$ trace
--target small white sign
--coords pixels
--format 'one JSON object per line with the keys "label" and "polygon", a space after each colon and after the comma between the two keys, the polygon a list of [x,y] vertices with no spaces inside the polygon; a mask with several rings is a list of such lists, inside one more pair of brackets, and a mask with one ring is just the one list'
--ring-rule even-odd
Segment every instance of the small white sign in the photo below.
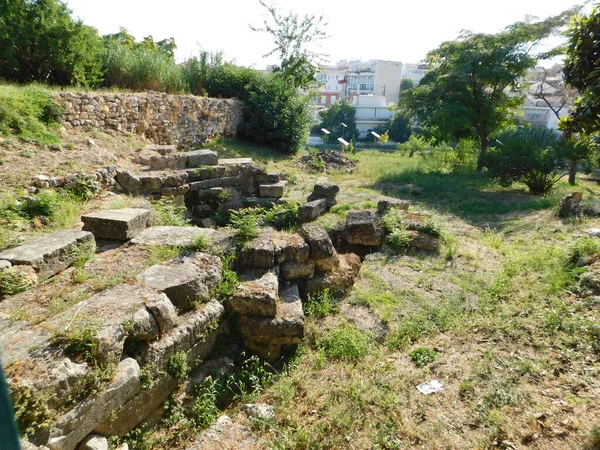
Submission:
{"label": "small white sign", "polygon": [[329,135],[330,133],[330,131],[324,128],[321,129],[321,130],[324,134]]}
{"label": "small white sign", "polygon": [[371,134],[378,139],[381,137],[379,134],[373,131],[371,131]]}
{"label": "small white sign", "polygon": [[350,144],[347,141],[340,137],[340,138],[337,139],[342,145],[347,146]]}

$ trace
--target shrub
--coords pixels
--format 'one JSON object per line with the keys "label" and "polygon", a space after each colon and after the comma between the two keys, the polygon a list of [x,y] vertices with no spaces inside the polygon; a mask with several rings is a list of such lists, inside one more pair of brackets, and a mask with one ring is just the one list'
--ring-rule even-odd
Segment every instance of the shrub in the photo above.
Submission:
{"label": "shrub", "polygon": [[234,264],[233,256],[222,258],[222,277],[218,287],[216,295],[218,299],[222,302],[227,300],[233,293],[235,289],[239,283],[239,279],[237,273],[231,268]]}
{"label": "shrub", "polygon": [[360,360],[366,356],[374,347],[374,339],[372,335],[360,331],[350,324],[345,323],[327,332],[316,340],[317,346],[324,351],[325,355],[330,358],[338,359],[355,362]]}
{"label": "shrub", "polygon": [[0,269],[0,297],[12,295],[22,292],[33,286],[33,280],[29,279],[18,269],[14,267],[8,267],[10,268]]}
{"label": "shrub", "polygon": [[230,212],[231,216],[230,220],[231,224],[237,231],[235,236],[238,243],[243,244],[259,235],[259,228],[261,221],[261,212],[260,208],[246,208]]}
{"label": "shrub", "polygon": [[96,336],[96,327],[92,324],[81,324],[83,325],[74,326],[63,331],[59,331],[53,335],[50,341],[52,345],[61,346],[65,347],[64,351],[67,356],[74,358],[79,361],[94,365],[96,364],[96,359],[98,346],[98,342]]}
{"label": "shrub", "polygon": [[307,316],[312,317],[325,317],[338,310],[338,303],[334,297],[328,289],[326,289],[317,293],[308,295],[307,299],[304,305],[304,311]]}
{"label": "shrub", "polygon": [[424,137],[415,135],[411,135],[407,141],[402,143],[398,144],[397,148],[401,153],[406,154],[410,157],[414,156],[416,154],[421,154],[425,153],[430,146],[430,144]]}
{"label": "shrub", "polygon": [[154,225],[169,226],[188,226],[190,221],[185,216],[187,210],[185,206],[176,203],[173,198],[167,199],[156,200],[152,205],[155,210],[156,210],[157,214]]}
{"label": "shrub", "polygon": [[167,374],[174,378],[176,381],[182,382],[187,376],[190,370],[190,368],[187,357],[186,353],[183,351],[178,351],[170,356],[166,368]]}
{"label": "shrub", "polygon": [[542,194],[548,192],[561,177],[561,170],[564,164],[560,156],[561,135],[557,132],[543,127],[524,127],[520,128],[513,128],[502,131],[496,137],[487,153],[485,164],[491,176],[501,184],[507,186],[514,182],[523,182],[529,189],[532,194]]}
{"label": "shrub", "polygon": [[429,364],[433,362],[437,359],[437,353],[433,350],[428,348],[420,347],[413,351],[410,355],[411,361],[418,367],[422,367]]}

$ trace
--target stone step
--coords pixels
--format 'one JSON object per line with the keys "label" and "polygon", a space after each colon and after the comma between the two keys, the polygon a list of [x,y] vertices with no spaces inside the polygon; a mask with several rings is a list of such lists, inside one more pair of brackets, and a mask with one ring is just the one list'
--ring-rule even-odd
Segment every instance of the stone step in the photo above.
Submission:
{"label": "stone step", "polygon": [[227,311],[233,313],[247,315],[255,315],[271,317],[275,317],[277,313],[278,289],[278,280],[276,275],[271,270],[264,273],[246,275],[226,303]]}
{"label": "stone step", "polygon": [[83,215],[81,219],[83,223],[83,230],[91,232],[97,239],[100,238],[124,241],[128,240],[140,234],[148,225],[153,210],[134,208],[124,208],[126,209],[107,210],[99,211]]}
{"label": "stone step", "polygon": [[223,415],[206,430],[199,435],[196,440],[187,450],[214,450],[219,449],[252,450],[258,448],[258,439],[247,426],[238,423],[234,423],[228,415]]}
{"label": "stone step", "polygon": [[179,311],[189,311],[199,304],[208,302],[211,298],[222,278],[221,261],[219,257],[204,253],[197,253],[192,256],[180,257],[164,265],[156,265],[149,268],[137,277],[141,285],[164,292]]}
{"label": "stone step", "polygon": [[260,197],[274,197],[279,198],[284,196],[284,192],[287,181],[280,181],[276,183],[264,184],[259,184],[259,193]]}
{"label": "stone step", "polygon": [[240,252],[236,263],[238,270],[261,269],[270,269],[274,267],[275,263],[275,250],[273,240],[274,228],[266,227],[261,229],[259,235],[255,238],[248,241]]}
{"label": "stone step", "polygon": [[304,314],[297,284],[284,286],[280,291],[278,300],[276,304],[276,317],[264,317],[253,315],[238,315],[236,319],[237,328],[247,347],[257,353],[260,357],[272,359],[279,358],[284,350],[293,348],[304,339]]}
{"label": "stone step", "polygon": [[151,169],[177,169],[190,168],[209,165],[218,165],[218,158],[216,152],[209,150],[204,149],[186,152],[179,152],[162,155],[151,156],[149,160],[149,165]]}
{"label": "stone step", "polygon": [[212,254],[219,255],[226,254],[231,252],[236,248],[235,235],[235,231],[227,228],[216,229],[193,227],[157,226],[147,228],[129,242],[129,243],[145,246],[173,246],[173,245],[185,247],[193,243],[196,238],[200,235],[205,236],[208,242],[207,250]]}
{"label": "stone step", "polygon": [[19,246],[0,252],[0,260],[6,260],[13,265],[29,265],[35,270],[39,282],[54,275],[69,266],[86,252],[95,252],[95,242],[93,234],[86,231],[60,230],[46,235],[30,238]]}

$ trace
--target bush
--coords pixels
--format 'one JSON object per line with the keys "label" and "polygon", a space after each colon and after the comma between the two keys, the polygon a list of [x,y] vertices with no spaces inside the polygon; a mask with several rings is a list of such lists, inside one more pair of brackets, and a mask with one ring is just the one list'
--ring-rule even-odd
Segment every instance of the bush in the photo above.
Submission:
{"label": "bush", "polygon": [[488,151],[484,162],[489,171],[490,175],[502,185],[507,186],[515,182],[522,182],[527,186],[532,194],[542,194],[548,192],[561,177],[561,171],[564,167],[564,162],[560,156],[562,136],[558,132],[542,127],[523,127],[504,130],[497,135]]}
{"label": "bush", "polygon": [[343,324],[325,333],[325,335],[317,339],[317,346],[322,349],[327,357],[337,359],[355,362],[360,360],[366,356],[374,347],[374,339],[372,335],[360,331],[353,326],[348,324]]}
{"label": "bush", "polygon": [[106,70],[105,83],[109,86],[116,86],[139,91],[148,90],[162,91],[169,93],[181,93],[187,91],[181,68],[175,62],[174,58],[169,54],[159,49],[151,48],[140,45],[130,48],[113,42],[108,45],[106,61]]}
{"label": "bush", "polygon": [[437,359],[437,354],[434,350],[427,348],[421,347],[411,352],[410,357],[412,362],[418,367],[422,367],[429,364],[433,362]]}

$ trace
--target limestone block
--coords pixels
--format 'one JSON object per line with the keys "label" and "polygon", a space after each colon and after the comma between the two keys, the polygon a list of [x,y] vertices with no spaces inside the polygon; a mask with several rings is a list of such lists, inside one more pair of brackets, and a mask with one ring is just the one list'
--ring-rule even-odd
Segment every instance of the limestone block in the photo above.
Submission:
{"label": "limestone block", "polygon": [[13,265],[9,262],[11,261],[4,260],[0,260],[0,270],[6,269],[11,267]]}
{"label": "limestone block", "polygon": [[336,254],[335,249],[326,231],[319,226],[313,225],[303,225],[299,230],[299,234],[303,237],[310,247],[310,255],[313,260],[318,260],[330,257]]}
{"label": "limestone block", "polygon": [[84,215],[80,218],[84,224],[82,229],[92,232],[96,238],[101,238],[119,240],[128,240],[136,236],[144,230],[148,225],[152,210],[135,208],[127,208],[123,209],[98,211]]}
{"label": "limestone block", "polygon": [[343,236],[346,241],[352,244],[377,247],[382,245],[384,240],[384,232],[375,213],[368,211],[355,211],[348,214],[344,231]]}
{"label": "limestone block", "polygon": [[351,253],[338,255],[338,265],[332,271],[316,274],[311,278],[306,280],[305,285],[305,289],[308,294],[320,292],[326,289],[342,291],[346,290],[353,286],[355,279],[359,272],[361,263],[358,255]]}
{"label": "limestone block", "polygon": [[275,250],[273,240],[273,229],[268,227],[262,229],[257,237],[248,241],[243,249],[239,252],[237,264],[239,268],[243,270],[248,269],[271,269],[275,264]]}
{"label": "limestone block", "polygon": [[314,187],[313,192],[307,197],[307,201],[310,202],[320,199],[325,200],[326,204],[327,210],[336,204],[336,196],[339,191],[339,186],[329,183],[317,183]]}
{"label": "limestone block", "polygon": [[410,204],[408,201],[394,198],[385,198],[378,201],[378,205],[377,209],[380,214],[384,214],[386,212],[391,209],[398,209],[406,211],[409,208]]}
{"label": "limestone block", "polygon": [[274,317],[277,313],[278,283],[277,277],[273,272],[269,271],[259,276],[249,276],[237,286],[234,292],[226,303],[228,311],[240,314]]}
{"label": "limestone block", "polygon": [[36,271],[37,277],[41,281],[57,273],[70,265],[81,256],[81,251],[95,249],[94,235],[86,231],[61,230],[45,235],[31,238],[16,247],[0,252],[0,260],[7,260],[13,265],[29,265]]}
{"label": "limestone block", "polygon": [[[212,293],[220,281],[221,277],[221,261],[217,258],[207,254],[202,263],[198,257],[198,265],[190,258],[178,258],[167,265],[156,265],[151,267],[137,277],[139,282],[144,286],[164,292],[179,311],[187,311],[193,308],[197,303],[205,303],[211,299]],[[201,271],[199,265],[203,266]]]}
{"label": "limestone block", "polygon": [[271,421],[275,419],[275,415],[273,406],[266,404],[244,404],[242,407],[242,411],[252,418],[256,418],[262,420]]}
{"label": "limestone block", "polygon": [[223,415],[206,430],[201,433],[196,440],[187,450],[206,450],[225,449],[248,450],[257,448],[258,443],[258,439],[249,428],[243,425],[233,422],[227,415]]}
{"label": "limestone block", "polygon": [[96,396],[83,401],[72,410],[61,416],[51,429],[49,440],[47,444],[50,450],[73,450],[80,441],[93,431],[95,427],[106,420],[112,413],[121,407],[140,390],[139,371],[139,365],[133,358],[127,358],[119,363],[116,377],[107,388]]}
{"label": "limestone block", "polygon": [[327,201],[326,199],[317,199],[300,206],[298,211],[299,215],[300,222],[303,223],[311,222],[317,219],[318,217],[326,212],[328,208]]}
{"label": "limestone block", "polygon": [[187,160],[186,167],[192,168],[201,166],[212,165],[218,165],[218,159],[217,155],[214,151],[208,150],[195,150],[197,151],[186,152]]}
{"label": "limestone block", "polygon": [[[103,363],[117,362],[121,358],[125,340],[131,332],[133,338],[141,340],[151,339],[156,336],[148,336],[147,329],[158,327],[161,333],[165,333],[175,325],[173,306],[165,295],[144,287],[127,284],[121,284],[101,292],[71,307],[61,314],[43,322],[40,326],[50,332],[62,331],[68,323],[73,327],[91,327],[95,353],[93,355],[98,362]],[[147,324],[147,315],[135,315],[138,310],[148,308],[157,325]],[[143,321],[137,325],[136,320]]]}
{"label": "limestone block", "polygon": [[150,343],[137,358],[142,366],[154,365],[161,370],[165,369],[171,355],[178,351],[182,351],[188,353],[188,361],[192,363],[199,358],[204,358],[212,348],[217,335],[218,325],[224,313],[224,307],[216,299],[211,301],[184,315],[179,317],[179,325],[171,330],[159,340]]}
{"label": "limestone block", "polygon": [[413,230],[408,231],[409,240],[408,244],[409,246],[417,249],[426,251],[435,252],[439,250],[440,243],[438,237],[419,231]]}
{"label": "limestone block", "polygon": [[275,262],[279,264],[286,261],[294,261],[301,262],[306,260],[309,258],[310,248],[304,239],[299,234],[274,231],[273,234],[273,241],[275,256]]}
{"label": "limestone block", "polygon": [[281,290],[281,298],[277,305],[277,312],[275,317],[245,316],[237,316],[238,330],[247,346],[263,358],[277,358],[281,355],[282,347],[289,347],[301,343],[304,336],[304,315],[297,285],[291,285]]}
{"label": "limestone block", "polygon": [[215,231],[191,226],[187,227],[167,226],[153,226],[145,229],[129,242],[135,244],[149,246],[177,246],[186,247],[192,244],[197,237],[201,235],[205,235],[209,243],[212,235]]}
{"label": "limestone block", "polygon": [[272,184],[277,183],[281,181],[281,175],[278,173],[268,173],[264,174],[259,174],[255,175],[255,182],[258,183]]}
{"label": "limestone block", "polygon": [[278,198],[283,197],[286,184],[288,184],[284,181],[279,181],[281,182],[270,184],[259,184],[259,191],[260,197],[274,197]]}
{"label": "limestone block", "polygon": [[282,263],[280,267],[281,269],[281,275],[283,280],[290,280],[310,278],[313,276],[315,268],[315,261],[311,259],[302,262],[292,261],[287,261]]}
{"label": "limestone block", "polygon": [[96,435],[92,434],[85,438],[81,443],[78,448],[78,450],[108,450],[108,440],[104,436]]}
{"label": "limestone block", "polygon": [[147,418],[150,414],[160,406],[177,387],[178,381],[163,372],[155,374],[155,378],[147,388],[142,388],[138,394],[132,398],[119,410],[113,415],[103,422],[97,425],[94,431],[105,436],[122,436],[126,434],[137,425]]}

